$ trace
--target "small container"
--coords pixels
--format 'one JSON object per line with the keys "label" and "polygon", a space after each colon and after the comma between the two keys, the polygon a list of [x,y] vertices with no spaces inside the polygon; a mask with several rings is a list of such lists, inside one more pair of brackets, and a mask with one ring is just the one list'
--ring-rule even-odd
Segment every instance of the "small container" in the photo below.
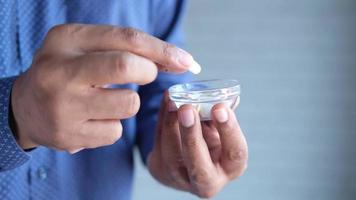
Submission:
{"label": "small container", "polygon": [[238,105],[240,101],[240,83],[235,80],[220,80],[215,80],[198,81],[182,84],[173,85],[169,89],[169,96],[172,101],[176,104],[177,108],[185,104],[190,104],[194,106],[199,113],[201,121],[206,121],[211,120],[211,110],[214,105],[220,103],[224,104],[234,110]]}

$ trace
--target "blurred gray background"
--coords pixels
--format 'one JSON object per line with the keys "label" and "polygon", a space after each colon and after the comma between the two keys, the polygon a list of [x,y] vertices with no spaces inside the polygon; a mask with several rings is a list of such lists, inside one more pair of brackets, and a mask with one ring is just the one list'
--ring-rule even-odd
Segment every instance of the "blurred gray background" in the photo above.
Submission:
{"label": "blurred gray background", "polygon": [[[228,185],[215,199],[230,199],[299,200],[303,199],[324,200],[356,200],[356,115],[356,0],[191,0],[185,22],[188,48],[204,68],[198,79],[225,78],[239,79],[243,86],[241,103],[237,114],[248,141],[250,154],[249,167],[244,176]],[[134,200],[153,199],[188,200],[197,198],[192,195],[167,188],[154,181],[138,160],[137,165]]]}

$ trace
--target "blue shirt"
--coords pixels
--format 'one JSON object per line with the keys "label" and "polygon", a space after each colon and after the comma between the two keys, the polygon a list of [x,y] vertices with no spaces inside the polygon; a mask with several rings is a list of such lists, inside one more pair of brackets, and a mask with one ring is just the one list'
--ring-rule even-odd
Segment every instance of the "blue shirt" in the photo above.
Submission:
{"label": "blue shirt", "polygon": [[18,146],[9,126],[9,112],[11,88],[16,77],[30,66],[34,53],[40,46],[47,31],[56,24],[71,23],[105,24],[134,27],[174,44],[181,45],[182,37],[180,24],[185,2],[181,0],[50,0],[0,0],[0,104],[0,200],[13,199],[131,199],[133,172],[133,148],[138,147],[144,162],[152,147],[158,110],[163,91],[173,84],[188,80],[189,74],[177,75],[159,74],[157,79],[152,83],[144,86],[130,85],[120,86],[138,91],[141,99],[141,107],[139,113],[134,117],[123,121],[123,137],[113,145],[90,150],[84,150],[74,155],[54,150],[44,147],[39,147],[29,152],[25,152]]}

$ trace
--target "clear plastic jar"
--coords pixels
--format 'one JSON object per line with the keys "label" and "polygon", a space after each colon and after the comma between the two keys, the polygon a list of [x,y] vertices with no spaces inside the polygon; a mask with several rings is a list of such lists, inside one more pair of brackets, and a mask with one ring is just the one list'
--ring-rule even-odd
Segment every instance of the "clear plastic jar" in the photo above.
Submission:
{"label": "clear plastic jar", "polygon": [[224,104],[234,110],[238,105],[240,101],[240,83],[235,80],[222,80],[213,80],[199,81],[182,84],[173,85],[169,89],[169,96],[172,101],[176,104],[177,108],[185,104],[189,104],[193,105],[199,113],[201,121],[206,121],[211,120],[211,110],[214,105],[220,103]]}

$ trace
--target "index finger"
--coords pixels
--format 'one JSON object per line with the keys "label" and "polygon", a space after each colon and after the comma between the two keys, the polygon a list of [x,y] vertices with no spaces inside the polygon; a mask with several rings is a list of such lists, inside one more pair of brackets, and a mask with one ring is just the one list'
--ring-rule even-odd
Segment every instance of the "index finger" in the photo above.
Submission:
{"label": "index finger", "polygon": [[159,64],[159,69],[164,71],[180,73],[189,70],[194,73],[199,73],[201,68],[199,64],[195,62],[192,56],[184,50],[141,31],[131,28],[123,27],[125,28],[105,25],[95,25],[73,24],[68,25],[61,25],[56,27],[52,32],[66,35],[66,38],[70,38],[70,43],[75,45],[79,49],[86,51],[90,51],[125,50],[147,58]]}

